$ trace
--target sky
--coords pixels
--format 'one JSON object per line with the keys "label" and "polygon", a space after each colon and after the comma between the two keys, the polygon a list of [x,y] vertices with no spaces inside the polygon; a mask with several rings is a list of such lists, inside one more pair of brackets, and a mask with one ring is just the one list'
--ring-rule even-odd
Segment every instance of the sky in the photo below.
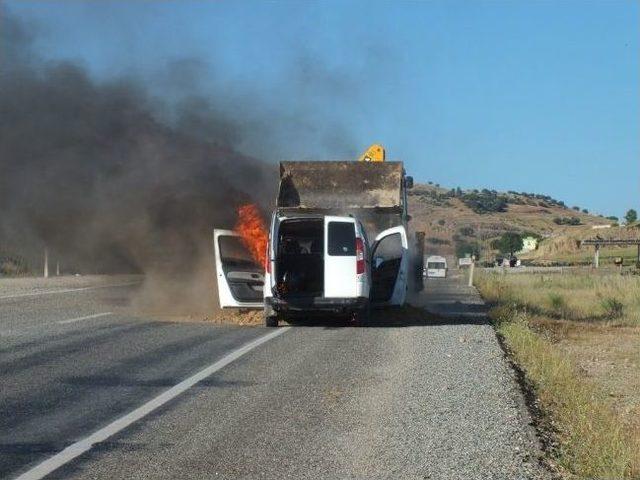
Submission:
{"label": "sky", "polygon": [[403,160],[408,173],[420,182],[432,181],[448,187],[525,191],[545,194],[592,212],[622,217],[628,208],[640,209],[640,1],[632,1],[453,1],[397,2],[365,1],[278,2],[238,1],[128,1],[4,1],[11,13],[35,29],[34,47],[45,59],[78,61],[98,80],[134,77],[157,95],[173,95],[160,71],[192,72],[184,76],[181,87],[219,98],[228,110],[236,106],[250,129],[255,111],[270,112],[279,131],[272,140],[253,135],[241,148],[250,154],[269,159],[352,159],[374,142],[384,143],[389,159]]}

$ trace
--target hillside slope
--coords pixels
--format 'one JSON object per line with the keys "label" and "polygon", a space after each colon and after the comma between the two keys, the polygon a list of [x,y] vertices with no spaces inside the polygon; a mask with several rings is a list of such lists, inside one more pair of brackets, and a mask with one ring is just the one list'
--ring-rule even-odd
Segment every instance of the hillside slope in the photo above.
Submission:
{"label": "hillside slope", "polygon": [[590,252],[577,249],[577,240],[599,236],[606,238],[637,238],[639,230],[620,227],[594,229],[593,226],[606,226],[617,225],[614,220],[590,214],[585,211],[565,206],[563,202],[547,196],[527,193],[448,189],[433,185],[417,184],[409,193],[409,205],[414,231],[426,231],[425,249],[426,253],[454,254],[461,244],[477,246],[485,261],[497,253],[490,248],[490,241],[507,232],[531,233],[541,237],[539,249],[528,256],[540,262],[552,261],[570,255],[588,258]]}

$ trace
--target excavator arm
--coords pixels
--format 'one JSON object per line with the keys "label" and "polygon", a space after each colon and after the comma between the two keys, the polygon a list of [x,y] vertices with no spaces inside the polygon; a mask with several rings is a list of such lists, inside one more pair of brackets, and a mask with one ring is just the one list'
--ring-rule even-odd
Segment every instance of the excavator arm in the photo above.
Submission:
{"label": "excavator arm", "polygon": [[360,162],[385,162],[385,150],[383,146],[379,144],[373,144],[363,153],[359,159]]}

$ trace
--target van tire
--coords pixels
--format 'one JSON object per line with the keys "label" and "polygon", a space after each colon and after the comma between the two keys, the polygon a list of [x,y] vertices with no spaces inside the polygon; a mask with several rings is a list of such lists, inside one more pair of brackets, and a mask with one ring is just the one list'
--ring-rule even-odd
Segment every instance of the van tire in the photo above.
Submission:
{"label": "van tire", "polygon": [[268,327],[278,327],[279,319],[277,315],[265,315],[265,326]]}

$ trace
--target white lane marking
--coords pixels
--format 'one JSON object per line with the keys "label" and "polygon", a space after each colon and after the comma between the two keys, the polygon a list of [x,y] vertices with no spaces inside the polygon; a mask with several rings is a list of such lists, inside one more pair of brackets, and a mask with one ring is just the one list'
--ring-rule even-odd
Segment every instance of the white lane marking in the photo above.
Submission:
{"label": "white lane marking", "polygon": [[55,324],[67,324],[90,319],[97,318],[109,315],[113,315],[113,312],[107,312],[103,313],[95,314],[92,315],[81,317],[58,321],[45,323],[22,328],[17,330],[0,330],[0,337],[5,336],[3,337],[19,336],[45,328],[50,327]]}
{"label": "white lane marking", "polygon": [[242,346],[211,365],[179,383],[136,409],[83,439],[73,444],[19,476],[15,480],[37,480],[41,479],[50,473],[88,451],[96,444],[104,441],[147,415],[181,394],[198,383],[262,344],[286,332],[292,327],[281,327],[272,332]]}
{"label": "white lane marking", "polygon": [[75,292],[91,290],[98,289],[119,287],[135,285],[141,283],[141,281],[132,282],[119,284],[114,284],[98,286],[56,290],[48,291],[34,292],[19,294],[0,296],[0,299],[5,299],[26,297],[57,294]]}
{"label": "white lane marking", "polygon": [[64,320],[56,322],[59,324],[65,324],[77,322],[90,319],[97,318],[114,314],[111,312],[103,312],[105,313],[100,313],[91,315]]}

